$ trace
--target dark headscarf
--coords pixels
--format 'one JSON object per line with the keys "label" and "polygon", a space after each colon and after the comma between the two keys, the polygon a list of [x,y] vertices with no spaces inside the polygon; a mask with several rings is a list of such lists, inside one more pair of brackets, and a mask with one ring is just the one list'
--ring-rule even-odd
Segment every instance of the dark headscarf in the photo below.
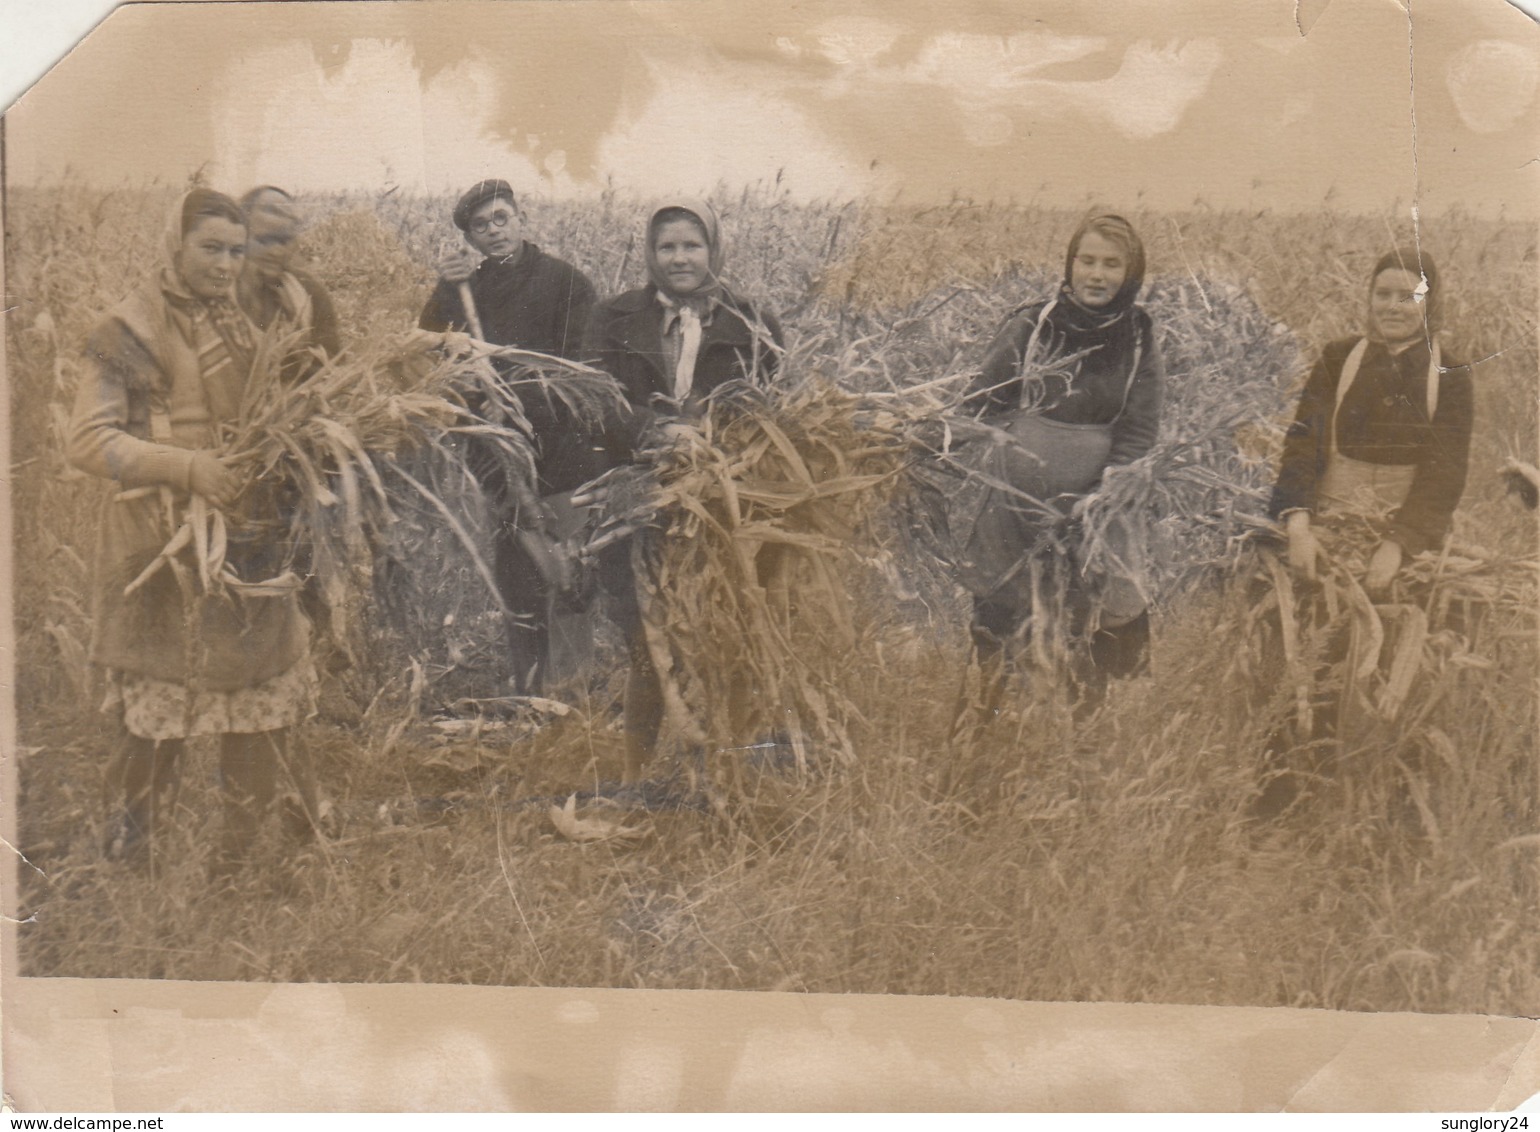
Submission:
{"label": "dark headscarf", "polygon": [[[1140,346],[1140,320],[1134,318],[1135,300],[1143,285],[1146,263],[1143,243],[1127,220],[1115,214],[1092,214],[1080,224],[1070,240],[1066,257],[1064,279],[1055,297],[1039,317],[1039,327],[1034,348],[1034,357],[1064,357],[1092,350],[1107,350],[1133,358],[1134,349]],[[1083,239],[1091,232],[1098,233],[1123,248],[1127,259],[1127,276],[1107,306],[1099,308],[1084,307],[1074,296],[1071,284],[1073,264]]]}
{"label": "dark headscarf", "polygon": [[1404,270],[1422,279],[1427,286],[1423,301],[1424,322],[1429,335],[1436,335],[1442,328],[1442,299],[1439,273],[1431,257],[1417,245],[1407,244],[1393,249],[1381,257],[1376,263],[1369,279],[1366,303],[1368,336],[1375,341],[1380,338],[1372,316],[1372,295],[1375,282],[1383,271],[1390,269]]}
{"label": "dark headscarf", "polygon": [[[722,272],[726,251],[717,214],[710,204],[702,200],[678,198],[666,201],[655,208],[649,219],[646,232],[645,260],[648,276],[659,292],[674,303],[688,305],[700,309],[710,304],[722,290]],[[657,232],[662,225],[674,219],[692,219],[698,223],[704,235],[709,251],[708,265],[710,277],[700,288],[688,295],[674,295],[670,289],[667,272],[658,262],[655,247]],[[682,217],[678,213],[689,214]]]}
{"label": "dark headscarf", "polygon": [[[1093,215],[1084,220],[1072,236],[1067,250],[1064,275],[1058,298],[1059,306],[1067,304],[1071,309],[1065,313],[1076,329],[1105,329],[1122,319],[1132,308],[1143,283],[1146,267],[1145,251],[1142,242],[1128,221],[1120,216],[1108,213]],[[1074,298],[1071,282],[1074,261],[1085,237],[1094,232],[1123,248],[1127,261],[1127,272],[1124,282],[1108,304],[1099,308],[1087,308]]]}

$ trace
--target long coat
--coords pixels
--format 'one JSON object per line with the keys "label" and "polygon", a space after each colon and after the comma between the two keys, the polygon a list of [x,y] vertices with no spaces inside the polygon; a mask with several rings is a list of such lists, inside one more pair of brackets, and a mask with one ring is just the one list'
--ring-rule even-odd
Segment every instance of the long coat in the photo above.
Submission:
{"label": "long coat", "polygon": [[[620,465],[631,458],[653,420],[699,410],[706,395],[732,380],[770,381],[778,369],[784,333],[775,317],[723,289],[702,331],[689,399],[685,407],[658,400],[672,397],[673,381],[670,358],[663,341],[663,308],[656,296],[656,286],[649,284],[610,299],[596,308],[585,338],[584,359],[618,379],[633,411],[606,438],[610,463]],[[639,639],[641,616],[631,575],[631,553],[628,543],[620,541],[601,551],[600,576],[612,599],[612,614],[631,640]]]}
{"label": "long coat", "polygon": [[314,374],[321,363],[315,351],[333,360],[342,353],[339,326],[335,304],[324,286],[309,273],[291,267],[275,282],[260,281],[244,274],[238,284],[237,297],[240,307],[260,331],[274,333],[282,337],[297,335],[282,366],[283,380],[292,383],[302,381]]}
{"label": "long coat", "polygon": [[[1130,463],[1149,452],[1157,439],[1164,393],[1164,365],[1150,316],[1136,305],[1110,330],[1056,330],[1043,302],[1014,311],[991,342],[966,403],[1013,434],[1016,445],[977,444],[969,458],[990,477],[1046,502],[1092,491],[1107,467]],[[954,503],[952,532],[958,540],[959,579],[979,599],[1003,608],[1027,609],[1033,600],[1033,585],[1023,559],[1051,517],[1013,495],[991,488],[960,493]],[[1131,617],[1144,609],[1144,599],[1133,577],[1111,572],[1098,580],[1104,614]],[[1133,573],[1142,557],[1142,534],[1129,519],[1108,536]],[[1026,351],[1037,336],[1031,359]]]}
{"label": "long coat", "polygon": [[302,658],[309,647],[309,625],[294,596],[198,600],[189,608],[170,569],[162,568],[147,584],[126,598],[123,589],[153,560],[172,535],[158,492],[125,501],[118,494],[136,488],[168,488],[179,503],[186,504],[193,451],[216,447],[218,426],[235,418],[246,376],[228,367],[222,379],[211,380],[201,371],[188,311],[174,309],[157,278],[126,298],[95,327],[88,340],[86,370],[78,388],[67,453],[71,465],[111,482],[112,491],[104,501],[95,573],[93,661],[106,667],[222,692],[254,686],[285,672]]}
{"label": "long coat", "polygon": [[[1092,347],[1065,371],[1048,373],[1038,394],[1040,414],[1053,421],[1081,424],[1110,424],[1113,444],[1106,463],[1110,466],[1131,463],[1151,450],[1156,439],[1161,412],[1165,380],[1164,367],[1149,315],[1137,306],[1130,313],[1132,334],[1127,337],[1138,344],[1138,366],[1131,372],[1136,357],[1128,343],[1104,343]],[[1023,355],[1047,304],[1035,303],[1008,317],[988,349],[969,395],[968,405],[990,417],[1008,413],[1021,406]],[[1070,352],[1079,352],[1080,342],[1072,342]]]}

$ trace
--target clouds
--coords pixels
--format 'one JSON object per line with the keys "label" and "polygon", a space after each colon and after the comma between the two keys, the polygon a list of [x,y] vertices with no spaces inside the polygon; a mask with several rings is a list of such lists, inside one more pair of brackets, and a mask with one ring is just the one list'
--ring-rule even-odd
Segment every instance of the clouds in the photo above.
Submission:
{"label": "clouds", "polygon": [[[1018,122],[1046,116],[1089,119],[1094,126],[1109,126],[1127,139],[1148,139],[1178,128],[1185,110],[1206,91],[1224,55],[1218,41],[1207,37],[1159,47],[1147,39],[1123,46],[1104,36],[1068,35],[1040,29],[1003,36],[947,31],[925,37],[906,62],[894,58],[902,29],[874,19],[832,21],[811,32],[812,49],[836,69],[823,85],[824,95],[836,99],[858,87],[926,90],[949,101],[960,116],[969,141],[982,147],[1002,144],[1012,137]],[[1055,77],[1052,71],[1077,63],[1092,72],[1110,70],[1114,61],[1117,69],[1105,77]],[[781,50],[800,56],[804,49],[784,39]]]}
{"label": "clouds", "polygon": [[256,49],[232,59],[211,103],[215,151],[212,156],[216,175],[230,184],[267,182],[304,187],[322,177],[377,185],[389,177],[404,177],[414,187],[422,180],[422,93],[406,47],[377,40],[355,41],[344,64],[323,70],[305,43],[295,42]]}
{"label": "clouds", "polygon": [[[824,59],[838,67],[859,72],[872,71],[878,59],[889,51],[899,38],[901,30],[898,26],[871,17],[848,17],[828,21],[815,30],[811,36],[815,49]],[[791,37],[781,37],[781,46],[795,57],[801,55],[803,50]]]}
{"label": "clouds", "polygon": [[1445,80],[1459,117],[1466,127],[1479,133],[1494,133],[1508,129],[1525,117],[1535,99],[1540,80],[1540,52],[1506,40],[1482,39],[1465,45],[1451,58],[1445,70]]}
{"label": "clouds", "polygon": [[596,161],[598,172],[652,195],[705,192],[723,180],[733,183],[780,180],[790,191],[803,196],[845,197],[862,194],[875,186],[867,166],[814,121],[812,114],[787,95],[789,85],[749,69],[693,53],[664,51],[649,60],[650,94],[623,109],[619,120],[600,141]]}
{"label": "clouds", "polygon": [[1534,24],[1499,0],[1454,0],[1418,7],[1418,50],[1409,53],[1406,9],[1395,3],[1335,3],[1302,38],[1289,5],[1235,5],[1227,0],[969,3],[946,0],[800,0],[796,5],[753,5],[744,0],[652,0],[647,4],[378,4],[363,1],[342,5],[127,5],[44,81],[7,120],[7,173],[19,182],[55,179],[66,169],[95,182],[179,180],[213,159],[219,183],[279,182],[300,189],[444,189],[496,174],[527,190],[586,194],[603,182],[650,193],[776,178],[800,196],[899,194],[920,202],[962,196],[1078,204],[1088,196],[1179,208],[1199,194],[1212,203],[1311,208],[1330,192],[1340,208],[1375,209],[1406,199],[1533,211],[1539,177],[1535,101],[1540,91],[1540,38]]}
{"label": "clouds", "polygon": [[[343,62],[322,66],[305,43],[293,42],[250,50],[232,61],[212,103],[213,171],[220,181],[235,186],[271,182],[299,190],[351,185],[384,188],[393,184],[414,192],[451,189],[491,175],[507,179],[519,190],[564,191],[573,187],[563,172],[566,156],[559,150],[545,152],[541,165],[493,133],[493,124],[504,99],[499,75],[486,61],[469,57],[424,79],[408,44],[399,40],[361,39],[351,41]],[[526,147],[535,150],[539,139],[525,135]]]}
{"label": "clouds", "polygon": [[1116,76],[1102,84],[1085,84],[1090,89],[1083,93],[1125,137],[1140,139],[1153,137],[1177,129],[1185,110],[1205,92],[1223,56],[1216,40],[1193,40],[1178,47],[1157,48],[1148,43],[1138,43],[1129,48]]}

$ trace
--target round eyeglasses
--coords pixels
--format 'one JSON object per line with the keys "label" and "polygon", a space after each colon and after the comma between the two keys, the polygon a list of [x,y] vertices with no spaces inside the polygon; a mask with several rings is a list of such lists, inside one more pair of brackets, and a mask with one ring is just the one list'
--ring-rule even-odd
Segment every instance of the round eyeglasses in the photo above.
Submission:
{"label": "round eyeglasses", "polygon": [[492,228],[502,229],[508,225],[513,216],[512,212],[498,211],[487,217],[476,218],[470,222],[470,230],[477,234],[484,234]]}

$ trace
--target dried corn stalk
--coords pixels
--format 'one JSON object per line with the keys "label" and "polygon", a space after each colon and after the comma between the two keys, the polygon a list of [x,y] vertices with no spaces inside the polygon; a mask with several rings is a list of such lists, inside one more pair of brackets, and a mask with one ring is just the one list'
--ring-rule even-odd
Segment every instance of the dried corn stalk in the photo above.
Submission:
{"label": "dried corn stalk", "polygon": [[[297,568],[313,574],[344,638],[346,599],[354,570],[368,571],[372,548],[380,544],[406,499],[425,497],[462,541],[496,599],[495,583],[473,540],[438,494],[400,464],[407,455],[440,461],[464,474],[464,450],[455,438],[474,435],[487,441],[503,462],[510,485],[534,483],[536,444],[519,396],[543,395],[561,403],[580,427],[598,427],[621,411],[623,401],[613,378],[587,367],[533,352],[495,346],[460,335],[413,331],[396,339],[364,345],[358,354],[327,362],[303,382],[288,384],[277,377],[285,345],[267,340],[256,361],[237,422],[222,439],[227,462],[242,479],[244,499],[261,498],[266,505],[224,513],[196,494],[181,508],[162,491],[171,537],[163,551],[128,588],[131,592],[168,565],[188,580],[193,594],[265,596],[291,592],[302,584]],[[268,578],[244,578],[226,556],[237,536],[281,545],[280,568]]]}
{"label": "dried corn stalk", "polygon": [[[1348,729],[1361,706],[1385,724],[1411,728],[1426,716],[1430,699],[1451,668],[1492,668],[1498,663],[1486,651],[1484,627],[1493,622],[1524,627],[1507,632],[1534,635],[1540,587],[1540,556],[1496,556],[1478,548],[1450,546],[1412,558],[1397,576],[1383,601],[1371,600],[1360,581],[1378,537],[1370,523],[1321,524],[1316,528],[1326,554],[1316,583],[1298,591],[1277,556],[1266,550],[1258,579],[1267,589],[1252,611],[1253,624],[1270,604],[1281,611],[1281,642],[1291,682],[1296,682],[1296,703],[1309,702],[1324,693],[1338,697],[1343,714],[1338,731]],[[1303,668],[1296,658],[1314,654],[1322,659]],[[1302,733],[1309,731],[1303,714],[1298,721]]]}
{"label": "dried corn stalk", "polygon": [[776,401],[746,384],[721,389],[704,417],[672,423],[659,441],[639,454],[638,464],[612,472],[603,482],[606,523],[595,545],[645,526],[653,532],[633,549],[648,639],[670,714],[688,738],[728,748],[750,742],[764,731],[784,729],[799,752],[803,731],[846,759],[855,757],[848,729],[855,710],[841,691],[841,663],[859,638],[837,565],[879,506],[889,498],[905,470],[909,445],[890,410],[816,379],[782,381]]}

